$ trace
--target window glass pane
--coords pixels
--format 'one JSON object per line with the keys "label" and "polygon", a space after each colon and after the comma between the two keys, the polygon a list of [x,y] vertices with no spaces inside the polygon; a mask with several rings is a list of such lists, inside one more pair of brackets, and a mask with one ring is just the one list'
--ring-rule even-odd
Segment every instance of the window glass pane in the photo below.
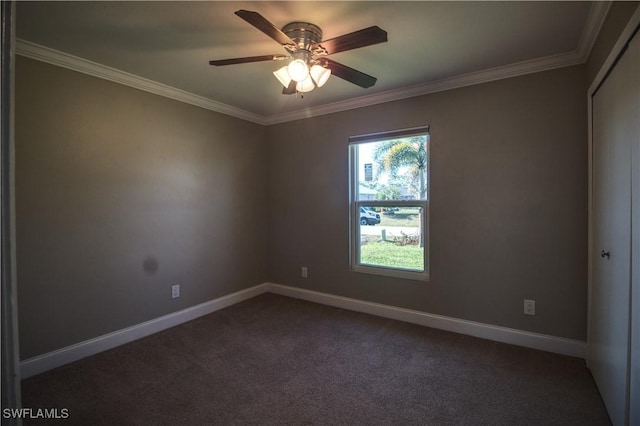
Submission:
{"label": "window glass pane", "polygon": [[428,192],[427,154],[428,135],[421,135],[389,140],[361,143],[355,145],[358,161],[356,175],[358,184],[357,201],[386,200],[426,200]]}
{"label": "window glass pane", "polygon": [[424,272],[424,245],[422,228],[424,221],[422,217],[424,208],[416,206],[391,205],[377,206],[361,206],[359,208],[359,231],[360,241],[359,251],[360,255],[359,264],[363,265]]}
{"label": "window glass pane", "polygon": [[411,279],[429,280],[428,207],[429,181],[428,165],[429,159],[429,126],[424,127],[350,137],[351,209],[351,262],[353,271]]}

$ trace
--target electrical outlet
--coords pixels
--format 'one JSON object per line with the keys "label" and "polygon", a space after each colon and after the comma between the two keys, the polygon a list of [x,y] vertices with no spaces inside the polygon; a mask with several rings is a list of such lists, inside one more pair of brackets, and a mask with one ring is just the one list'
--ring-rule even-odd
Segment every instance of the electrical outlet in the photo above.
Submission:
{"label": "electrical outlet", "polygon": [[173,299],[180,297],[180,286],[179,284],[177,285],[173,285],[172,288],[172,298],[175,298]]}
{"label": "electrical outlet", "polygon": [[301,275],[303,278],[307,278],[308,276],[308,271],[307,267],[301,267]]}
{"label": "electrical outlet", "polygon": [[525,299],[524,302],[524,314],[526,315],[530,315],[535,316],[535,300],[529,300]]}

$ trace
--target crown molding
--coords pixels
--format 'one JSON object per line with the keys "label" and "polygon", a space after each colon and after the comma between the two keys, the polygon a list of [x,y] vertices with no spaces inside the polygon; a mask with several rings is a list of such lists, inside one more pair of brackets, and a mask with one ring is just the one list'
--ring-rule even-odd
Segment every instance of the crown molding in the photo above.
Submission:
{"label": "crown molding", "polygon": [[612,1],[598,1],[593,2],[584,28],[576,50],[583,60],[583,63],[587,61],[594,44],[612,4]]}
{"label": "crown molding", "polygon": [[175,100],[263,125],[267,124],[263,116],[253,113],[201,96],[157,82],[85,59],[24,40],[16,39],[16,54],[75,71],[128,86]]}
{"label": "crown molding", "polygon": [[478,84],[581,64],[586,62],[611,5],[611,1],[595,1],[592,5],[577,47],[574,51],[520,62],[424,83],[304,109],[300,109],[290,112],[265,116],[238,108],[110,67],[21,39],[16,40],[16,53],[20,55],[125,85],[155,94],[262,125],[270,125],[359,108]]}

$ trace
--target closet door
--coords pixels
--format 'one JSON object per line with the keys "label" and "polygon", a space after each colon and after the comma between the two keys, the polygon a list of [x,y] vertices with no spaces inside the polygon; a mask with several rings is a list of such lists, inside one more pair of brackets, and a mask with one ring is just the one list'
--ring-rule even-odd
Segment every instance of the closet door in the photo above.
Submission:
{"label": "closet door", "polygon": [[624,425],[629,423],[630,338],[631,322],[631,200],[632,182],[631,175],[632,141],[638,138],[640,111],[639,89],[640,59],[637,36],[592,98],[593,116],[593,162],[592,166],[593,190],[593,247],[589,342],[589,366],[614,425]]}
{"label": "closet door", "polygon": [[[632,73],[634,80],[629,89],[631,94],[635,98],[635,102],[630,108],[635,112],[635,131],[631,136],[631,221],[632,236],[631,251],[631,302],[630,359],[629,366],[630,370],[629,403],[629,425],[640,425],[640,37],[638,32],[629,47],[628,53],[633,59],[633,69]],[[640,7],[636,13],[640,14]],[[636,31],[640,31],[639,26]]]}

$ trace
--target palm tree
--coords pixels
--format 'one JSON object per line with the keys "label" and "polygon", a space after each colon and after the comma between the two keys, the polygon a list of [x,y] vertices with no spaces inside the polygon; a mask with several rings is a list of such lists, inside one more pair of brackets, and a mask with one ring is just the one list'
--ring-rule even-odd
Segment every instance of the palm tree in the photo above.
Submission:
{"label": "palm tree", "polygon": [[[413,137],[386,141],[379,144],[374,151],[374,160],[379,164],[379,170],[388,172],[392,178],[397,178],[401,169],[405,169],[411,178],[412,182],[419,181],[419,200],[425,200],[427,193],[427,176],[426,178],[427,164],[426,136],[415,136]],[[422,230],[420,229],[419,234],[419,246],[424,248],[424,242],[422,236]],[[420,208],[420,214],[419,227],[422,228],[422,216],[423,212]]]}
{"label": "palm tree", "polygon": [[397,178],[401,169],[404,167],[413,182],[418,181],[418,185],[419,199],[424,200],[427,194],[427,180],[426,176],[427,164],[426,136],[417,136],[413,137],[386,141],[379,144],[374,151],[374,160],[378,163],[380,171],[388,172],[392,178]]}

